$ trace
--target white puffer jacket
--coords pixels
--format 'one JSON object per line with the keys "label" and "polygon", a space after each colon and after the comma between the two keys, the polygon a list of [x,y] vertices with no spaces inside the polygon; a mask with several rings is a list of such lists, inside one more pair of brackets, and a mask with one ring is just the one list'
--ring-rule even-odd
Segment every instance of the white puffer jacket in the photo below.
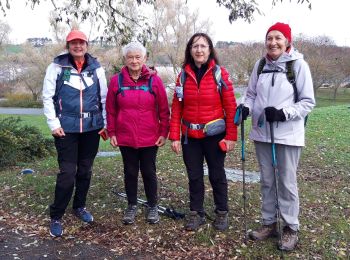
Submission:
{"label": "white puffer jacket", "polygon": [[[282,72],[266,73],[260,74],[259,78],[257,73],[259,62],[258,60],[255,65],[249,81],[247,92],[244,101],[244,105],[249,108],[250,113],[252,116],[252,128],[250,134],[252,140],[263,142],[271,142],[270,133],[270,127],[264,116],[264,108],[270,106],[283,110],[287,121],[274,123],[274,133],[275,143],[296,146],[305,146],[305,137],[304,120],[307,115],[313,108],[315,103],[312,78],[308,64],[304,60],[302,54],[292,48],[289,53],[284,53],[275,61],[266,58],[266,64],[262,70],[278,70]],[[298,95],[298,102],[294,103],[294,93],[293,86],[289,82],[286,75],[287,70],[286,65],[286,61],[295,60],[293,68],[295,76]],[[258,119],[262,114],[265,121],[261,127],[258,126]]]}

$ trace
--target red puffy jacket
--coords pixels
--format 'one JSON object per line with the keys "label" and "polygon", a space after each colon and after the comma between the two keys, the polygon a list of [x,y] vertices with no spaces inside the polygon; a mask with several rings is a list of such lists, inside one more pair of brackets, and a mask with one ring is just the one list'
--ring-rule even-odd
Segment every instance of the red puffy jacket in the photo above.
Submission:
{"label": "red puffy jacket", "polygon": [[116,136],[118,145],[123,146],[127,146],[135,148],[154,146],[157,140],[160,136],[167,138],[169,129],[169,119],[170,113],[165,88],[161,80],[155,72],[151,71],[144,65],[142,68],[140,79],[136,82],[131,79],[126,67],[122,68],[121,72],[123,76],[123,86],[148,86],[149,78],[153,76],[152,89],[156,95],[152,95],[149,91],[139,90],[124,90],[124,97],[120,92],[117,96],[118,88],[118,74],[113,76],[109,85],[106,102],[107,120],[107,128],[109,136]]}
{"label": "red puffy jacket", "polygon": [[[187,128],[184,124],[181,123],[182,119],[193,124],[205,124],[213,120],[225,117],[226,123],[226,134],[225,139],[235,141],[237,140],[237,128],[234,124],[234,118],[236,107],[233,85],[225,68],[221,67],[222,78],[227,85],[228,88],[222,87],[222,101],[221,99],[213,73],[213,70],[215,66],[215,60],[210,60],[208,68],[198,86],[195,73],[188,63],[184,69],[187,75],[183,90],[184,98],[181,102],[176,96],[176,92],[174,94],[171,111],[169,140],[180,140],[180,125],[182,134],[185,135]],[[188,129],[188,137],[193,138],[204,138],[205,136],[202,129],[196,130],[192,129]],[[178,86],[180,74],[177,81]]]}

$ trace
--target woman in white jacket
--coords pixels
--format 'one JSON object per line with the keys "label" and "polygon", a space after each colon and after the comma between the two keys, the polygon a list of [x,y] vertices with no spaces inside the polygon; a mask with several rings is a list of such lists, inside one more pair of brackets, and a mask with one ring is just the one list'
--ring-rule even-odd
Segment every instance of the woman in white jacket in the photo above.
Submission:
{"label": "woman in white jacket", "polygon": [[55,140],[55,145],[57,152],[60,171],[57,177],[56,181],[54,202],[50,205],[50,235],[56,238],[63,235],[62,218],[73,195],[72,205],[74,214],[84,222],[89,223],[93,221],[93,216],[85,207],[92,174],[92,167],[98,149],[100,137],[98,133],[103,133],[106,126],[105,105],[107,86],[104,70],[98,61],[87,52],[88,46],[88,39],[82,31],[73,30],[67,35],[66,44],[68,52],[57,56],[47,69],[43,86],[43,96],[44,112],[49,127]]}
{"label": "woman in white jacket", "polygon": [[[288,24],[276,23],[267,30],[265,44],[267,52],[263,62],[257,61],[254,67],[249,83],[242,110],[242,114],[244,121],[250,113],[252,117],[252,129],[249,136],[254,142],[261,175],[262,214],[263,226],[249,233],[250,238],[254,240],[263,240],[277,235],[277,230],[276,183],[275,181],[272,152],[270,125],[273,127],[277,167],[279,212],[285,224],[278,246],[280,250],[290,251],[294,249],[298,241],[299,219],[299,200],[297,184],[297,168],[304,141],[305,130],[304,125],[305,118],[315,105],[312,79],[310,70],[302,55],[291,46],[292,39],[291,30]],[[288,63],[292,64],[296,90],[287,78]]]}

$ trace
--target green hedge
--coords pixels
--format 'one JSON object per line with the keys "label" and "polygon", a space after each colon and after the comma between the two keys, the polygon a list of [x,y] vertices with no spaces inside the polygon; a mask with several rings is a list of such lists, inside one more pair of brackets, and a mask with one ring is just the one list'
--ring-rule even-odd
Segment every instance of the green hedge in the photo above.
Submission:
{"label": "green hedge", "polygon": [[53,140],[45,138],[38,128],[31,126],[25,125],[22,123],[20,118],[8,117],[0,119],[0,169],[9,166],[13,166],[21,162],[28,162],[34,160],[38,158],[42,158],[49,155],[53,153]]}

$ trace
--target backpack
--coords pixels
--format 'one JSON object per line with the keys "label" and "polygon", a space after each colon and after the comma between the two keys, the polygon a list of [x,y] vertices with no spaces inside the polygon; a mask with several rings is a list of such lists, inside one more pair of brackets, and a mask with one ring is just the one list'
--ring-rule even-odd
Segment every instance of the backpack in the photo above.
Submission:
{"label": "backpack", "polygon": [[[287,70],[286,75],[289,82],[292,85],[294,93],[294,101],[296,104],[299,100],[295,77],[294,66],[295,60],[291,60],[286,62],[286,66]],[[264,57],[260,59],[257,71],[257,76],[259,77],[261,73],[267,73],[280,72],[277,70],[263,70],[264,67],[266,63],[266,61]],[[304,126],[306,126],[308,115],[306,115],[304,119]]]}
{"label": "backpack", "polygon": [[[294,66],[295,60],[291,60],[291,61],[286,62],[286,66],[287,70],[286,75],[288,80],[291,85],[292,83],[294,94],[294,101],[295,103],[298,102],[298,95],[295,77],[295,73],[293,68]],[[261,73],[268,73],[279,72],[281,71],[275,70],[263,70],[264,67],[266,63],[266,59],[264,57],[260,59],[257,72],[257,76],[259,77]]]}
{"label": "backpack", "polygon": [[[214,68],[213,69],[213,76],[215,80],[221,99],[222,97],[222,88],[224,85],[225,89],[228,89],[227,85],[222,78],[220,66],[216,64]],[[180,87],[183,89],[187,76],[187,75],[183,68],[180,73],[179,84],[180,82]]]}
{"label": "backpack", "polygon": [[150,77],[148,81],[148,85],[146,87],[145,85],[139,86],[123,86],[122,81],[123,83],[123,77],[122,73],[119,73],[118,76],[118,89],[116,95],[117,95],[121,94],[123,97],[125,96],[124,91],[127,90],[140,90],[147,91],[154,96],[156,96],[156,95],[152,88],[153,76]]}

